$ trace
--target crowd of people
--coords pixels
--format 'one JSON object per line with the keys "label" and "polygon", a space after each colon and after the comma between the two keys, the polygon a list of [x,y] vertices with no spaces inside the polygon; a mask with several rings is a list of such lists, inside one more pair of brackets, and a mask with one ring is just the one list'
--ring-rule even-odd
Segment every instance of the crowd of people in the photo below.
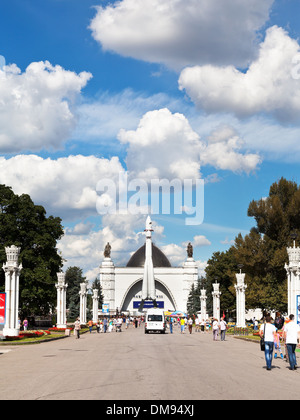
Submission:
{"label": "crowd of people", "polygon": [[[297,369],[296,353],[295,353],[298,341],[300,342],[300,326],[295,322],[294,315],[284,318],[279,313],[274,320],[269,316],[266,316],[259,329],[259,333],[264,345],[263,349],[265,356],[267,370],[271,370],[272,365],[273,353],[274,351],[274,358],[280,358],[289,362],[291,371]],[[187,330],[190,335],[195,327],[195,333],[199,332],[204,333],[212,330],[213,341],[217,341],[220,334],[220,341],[225,341],[225,337],[228,326],[224,317],[220,320],[213,318],[209,320],[201,320],[197,317],[166,317],[166,326],[172,335],[174,328],[180,329],[180,333],[184,334]],[[92,320],[89,320],[88,325],[90,333],[95,325],[97,333],[102,333],[121,332],[122,328],[128,329],[131,325],[134,329],[140,327],[144,320],[142,316],[138,317],[120,316],[113,317],[104,317],[100,319],[94,324]],[[79,318],[75,321],[74,334],[80,339],[80,331],[81,327]],[[258,320],[253,320],[254,331],[258,331]]]}
{"label": "crowd of people", "polygon": [[[172,334],[175,328],[180,329],[180,334],[185,334],[187,330],[191,334],[194,327],[194,331],[204,333],[213,330],[213,339],[217,341],[219,333],[221,334],[221,341],[225,341],[225,335],[227,327],[226,321],[223,317],[220,322],[214,318],[205,320],[201,320],[196,316],[192,317],[166,317],[166,329]],[[97,333],[121,332],[122,328],[127,329],[131,326],[137,328],[144,322],[144,317],[142,316],[137,317],[125,316],[120,315],[115,317],[104,317],[100,319],[95,323],[91,320],[88,321],[88,325],[90,334],[95,326]],[[79,317],[75,323],[75,331],[79,332],[81,328]],[[77,333],[77,337],[79,337],[79,333]]]}
{"label": "crowd of people", "polygon": [[[121,332],[123,328],[127,329],[131,326],[138,328],[143,321],[143,317],[138,317],[120,316],[122,315],[114,317],[104,317],[100,319],[99,318],[95,324],[91,319],[88,322],[89,332],[92,333],[93,328],[95,325],[97,333],[110,333],[114,331],[117,332]],[[81,323],[78,317],[74,325],[74,335],[76,335],[76,338],[80,338]]]}
{"label": "crowd of people", "polygon": [[194,327],[194,331],[203,333],[207,332],[211,330],[213,331],[213,339],[217,340],[220,331],[221,337],[221,341],[225,341],[225,335],[227,328],[227,324],[224,317],[220,322],[215,318],[204,320],[205,319],[200,320],[197,316],[189,317],[166,317],[167,322],[167,326],[169,329],[170,333],[172,333],[175,326],[180,327],[181,334],[185,334],[186,329],[190,335]]}
{"label": "crowd of people", "polygon": [[289,362],[290,370],[297,370],[297,364],[296,355],[295,353],[298,341],[300,342],[300,325],[295,320],[294,314],[292,314],[284,319],[282,316],[276,316],[274,322],[269,315],[265,317],[265,322],[261,324],[259,334],[262,340],[262,349],[265,355],[267,370],[270,371],[272,367],[273,352],[275,348],[274,358],[278,358],[278,351],[281,358]]}

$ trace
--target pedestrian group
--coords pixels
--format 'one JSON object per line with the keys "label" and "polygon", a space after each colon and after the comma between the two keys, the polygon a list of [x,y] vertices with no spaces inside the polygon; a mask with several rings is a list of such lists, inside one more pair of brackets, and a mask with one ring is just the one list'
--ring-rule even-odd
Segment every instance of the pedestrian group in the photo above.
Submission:
{"label": "pedestrian group", "polygon": [[[286,359],[290,366],[290,370],[296,370],[297,368],[296,354],[295,353],[298,341],[300,341],[300,328],[299,324],[295,322],[294,315],[292,314],[284,320],[281,316],[276,318],[273,325],[271,316],[266,316],[265,321],[261,326],[259,332],[261,339],[261,349],[264,351],[266,363],[266,368],[269,372],[272,367],[273,351],[275,347],[274,358],[277,358],[279,352],[281,359]],[[283,353],[281,343],[282,341],[285,354],[284,356]]]}

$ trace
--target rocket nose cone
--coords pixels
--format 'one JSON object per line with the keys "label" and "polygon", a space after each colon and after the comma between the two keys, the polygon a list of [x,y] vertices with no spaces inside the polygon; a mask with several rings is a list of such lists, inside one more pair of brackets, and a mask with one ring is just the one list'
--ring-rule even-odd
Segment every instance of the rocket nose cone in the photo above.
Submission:
{"label": "rocket nose cone", "polygon": [[150,229],[149,228],[151,229],[152,223],[150,216],[148,216],[146,220],[146,229]]}

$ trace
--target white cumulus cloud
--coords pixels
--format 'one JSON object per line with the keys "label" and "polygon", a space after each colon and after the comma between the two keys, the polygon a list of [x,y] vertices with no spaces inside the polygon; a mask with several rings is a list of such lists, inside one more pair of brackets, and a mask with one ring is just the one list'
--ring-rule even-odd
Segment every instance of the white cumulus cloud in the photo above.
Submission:
{"label": "white cumulus cloud", "polygon": [[60,65],[53,66],[47,61],[44,62],[32,62],[23,73],[15,64],[3,67],[0,79],[0,153],[14,153],[26,150],[34,151],[58,149],[69,136],[76,124],[76,116],[73,108],[76,98],[92,76],[89,72],[83,72],[79,74],[63,69]]}
{"label": "white cumulus cloud", "polygon": [[195,104],[200,108],[208,112],[230,112],[240,117],[245,117],[261,113],[265,113],[274,117],[283,122],[299,122],[300,102],[300,81],[297,75],[297,69],[295,59],[299,58],[300,47],[297,41],[289,37],[288,33],[280,27],[274,26],[266,30],[266,37],[260,45],[258,57],[251,63],[247,71],[243,72],[232,66],[219,67],[211,65],[188,67],[182,71],[179,80],[179,88],[187,93]]}
{"label": "white cumulus cloud", "polygon": [[185,116],[179,113],[171,113],[167,108],[154,111],[150,111],[144,115],[140,121],[136,130],[120,130],[118,137],[122,143],[128,144],[126,162],[128,170],[137,178],[141,178],[148,181],[154,178],[181,179],[196,179],[201,177],[201,165],[211,165],[218,169],[249,173],[256,169],[261,160],[259,155],[242,151],[244,143],[232,127],[224,125],[216,128],[205,141],[201,139],[198,133],[193,130]]}
{"label": "white cumulus cloud", "polygon": [[119,173],[124,171],[122,166],[117,156],[110,159],[98,158],[94,156],[84,156],[80,155],[61,158],[54,160],[49,158],[45,159],[35,155],[18,155],[8,159],[0,156],[0,183],[10,186],[16,194],[20,194],[25,193],[29,194],[35,203],[43,205],[47,211],[52,213],[56,216],[64,217],[68,219],[83,215],[96,214],[96,203],[97,197],[96,185],[99,180],[105,178],[109,178],[118,182]]}
{"label": "white cumulus cloud", "polygon": [[132,0],[122,0],[111,4],[97,7],[97,12],[90,24],[93,37],[101,44],[103,49],[115,52],[123,56],[128,56],[145,61],[163,63],[170,67],[177,69],[189,65],[211,63],[219,65],[232,63],[239,65],[247,63],[254,53],[257,39],[257,32],[267,21],[273,0],[250,0],[246,1],[234,0],[147,0],[140,1]]}
{"label": "white cumulus cloud", "polygon": [[145,114],[140,121],[136,130],[121,130],[117,138],[123,143],[129,143],[126,160],[128,170],[132,172],[138,178],[142,178],[148,180],[155,178],[166,178],[171,179],[178,178],[182,179],[199,178],[200,163],[199,158],[199,153],[202,146],[199,135],[192,129],[188,121],[183,114],[177,113],[172,114],[167,108],[158,110],[150,111]]}

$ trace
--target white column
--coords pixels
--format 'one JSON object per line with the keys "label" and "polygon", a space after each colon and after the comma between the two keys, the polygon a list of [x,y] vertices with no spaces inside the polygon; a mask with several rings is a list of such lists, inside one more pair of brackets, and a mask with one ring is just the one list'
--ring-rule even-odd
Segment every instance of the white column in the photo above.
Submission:
{"label": "white column", "polygon": [[245,315],[245,291],[247,287],[247,286],[244,282],[245,277],[245,273],[236,273],[237,284],[235,285],[236,293],[236,326],[239,327],[245,328],[246,326]]}
{"label": "white column", "polygon": [[192,258],[194,257],[188,257],[184,263],[183,266],[182,287],[182,297],[183,307],[178,309],[186,312],[187,310],[187,303],[192,284],[197,285],[198,277],[198,267],[196,261]]}
{"label": "white column", "polygon": [[115,301],[115,267],[113,262],[110,257],[105,257],[100,267],[100,282],[102,287],[103,297],[103,303],[109,304],[109,310],[110,314],[115,314],[116,310]]}
{"label": "white column", "polygon": [[207,313],[206,304],[207,297],[206,295],[206,291],[205,289],[201,289],[200,304],[201,302],[201,320],[206,320],[206,311]]}
{"label": "white column", "polygon": [[213,285],[213,289],[214,289],[212,293],[213,299],[213,317],[218,320],[220,320],[220,297],[221,293],[219,290],[219,283],[214,283]]}
{"label": "white column", "polygon": [[80,285],[81,289],[79,293],[80,297],[80,322],[82,325],[86,324],[87,320],[86,319],[86,311],[87,293],[87,285],[84,281],[83,283],[80,283]]}
{"label": "white column", "polygon": [[60,272],[56,274],[58,278],[58,283],[55,285],[57,289],[57,328],[65,328],[67,327],[66,316],[66,290],[68,286],[65,282],[65,273]]}
{"label": "white column", "polygon": [[293,247],[288,247],[287,251],[289,259],[289,263],[284,265],[287,273],[288,291],[288,315],[293,314],[296,320],[298,316],[297,301],[297,296],[300,295],[300,248],[295,246],[295,240]]}
{"label": "white column", "polygon": [[93,289],[93,321],[95,324],[98,320],[98,291],[97,289]]}
{"label": "white column", "polygon": [[20,328],[18,314],[19,316],[19,279],[20,273],[22,269],[22,264],[18,265],[18,261],[20,250],[21,249],[13,245],[13,246],[5,248],[7,259],[6,264],[3,264],[3,269],[5,272],[5,286],[6,300],[5,321],[5,325],[3,331],[3,336],[18,336]]}

